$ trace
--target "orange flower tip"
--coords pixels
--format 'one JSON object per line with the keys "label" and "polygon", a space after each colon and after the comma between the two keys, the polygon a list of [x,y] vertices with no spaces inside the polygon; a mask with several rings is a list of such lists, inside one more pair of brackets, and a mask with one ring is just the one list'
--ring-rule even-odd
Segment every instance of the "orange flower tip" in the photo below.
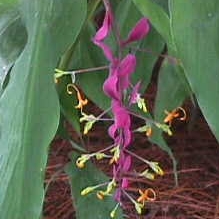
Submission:
{"label": "orange flower tip", "polygon": [[153,136],[152,135],[152,128],[149,128],[146,132],[146,136],[149,137]]}
{"label": "orange flower tip", "polygon": [[56,78],[54,78],[54,83],[57,84],[58,84],[59,80]]}
{"label": "orange flower tip", "polygon": [[139,197],[137,200],[138,203],[142,203],[143,207],[146,201],[155,201],[156,199],[156,195],[155,191],[151,188],[149,188],[145,190],[144,191],[140,190],[139,191],[140,196]]}
{"label": "orange flower tip", "polygon": [[[170,112],[169,112],[165,110],[165,114],[166,114],[168,115],[164,118],[163,122],[164,120],[164,123],[168,123],[171,124],[173,120],[177,118],[182,121],[186,120],[187,114],[186,116],[186,111],[181,107],[177,107],[177,108],[173,110]],[[181,114],[183,115],[180,115]]]}
{"label": "orange flower tip", "polygon": [[147,191],[148,201],[155,201],[156,199],[156,195],[155,191],[151,188],[148,188]]}
{"label": "orange flower tip", "polygon": [[110,166],[112,164],[118,164],[118,159],[114,157],[112,157],[109,162]]}
{"label": "orange flower tip", "polygon": [[84,106],[88,104],[88,100],[86,99],[82,100],[84,99],[79,99],[79,102],[77,106],[74,107],[77,109],[82,109],[83,107]]}
{"label": "orange flower tip", "polygon": [[102,191],[98,191],[96,194],[98,199],[101,200],[103,200],[105,196],[104,195]]}
{"label": "orange flower tip", "polygon": [[165,174],[165,173],[162,169],[159,173],[160,176],[164,176]]}

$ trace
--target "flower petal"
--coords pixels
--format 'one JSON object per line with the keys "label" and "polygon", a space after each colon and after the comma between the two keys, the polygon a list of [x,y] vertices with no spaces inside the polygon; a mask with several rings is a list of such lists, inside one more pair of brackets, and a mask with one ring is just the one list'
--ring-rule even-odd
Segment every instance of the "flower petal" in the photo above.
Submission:
{"label": "flower petal", "polygon": [[94,38],[94,41],[103,41],[108,35],[112,26],[113,18],[112,13],[109,9],[108,11],[106,11],[103,23],[101,27],[97,32]]}
{"label": "flower petal", "polygon": [[131,122],[130,116],[127,110],[122,106],[121,105],[119,101],[113,101],[112,104],[112,110],[115,116],[115,124],[117,128],[117,129],[122,128],[124,129],[125,128],[129,129],[130,128]]}
{"label": "flower petal", "polygon": [[132,160],[131,156],[130,155],[126,155],[124,160],[123,163],[123,170],[125,171],[129,171],[131,166]]}
{"label": "flower petal", "polygon": [[120,86],[122,90],[127,89],[129,87],[130,81],[130,75],[135,71],[136,67],[136,59],[135,55],[129,54],[121,61],[121,62],[119,66],[119,72],[118,74],[120,78]]}
{"label": "flower petal", "polygon": [[113,62],[114,60],[113,53],[110,47],[101,41],[97,41],[93,40],[94,44],[95,44],[101,48],[102,49],[105,56],[110,62]]}
{"label": "flower petal", "polygon": [[134,87],[131,94],[129,102],[130,106],[132,104],[138,103],[137,102],[138,99],[140,94],[139,93],[141,82],[139,81]]}
{"label": "flower petal", "polygon": [[125,148],[129,146],[131,142],[132,138],[132,131],[131,133],[130,128],[125,128],[124,131],[124,143],[123,143]]}
{"label": "flower petal", "polygon": [[116,138],[116,134],[117,128],[115,124],[114,124],[110,126],[108,130],[108,132],[111,138],[112,137],[114,140]]}
{"label": "flower petal", "polygon": [[118,76],[116,74],[112,74],[114,75],[109,76],[104,83],[103,88],[104,92],[111,98],[116,99],[114,100],[119,100],[121,95],[120,94],[118,88]]}
{"label": "flower petal", "polygon": [[131,54],[128,54],[121,62],[119,66],[119,76],[124,76],[129,75],[135,71],[136,67],[136,59],[135,55]]}
{"label": "flower petal", "polygon": [[121,202],[121,200],[122,192],[120,188],[116,189],[114,198],[117,202]]}
{"label": "flower petal", "polygon": [[135,26],[130,32],[128,38],[123,42],[123,46],[124,46],[132,42],[142,40],[148,33],[150,29],[150,26],[147,18],[143,18],[139,20]]}
{"label": "flower petal", "polygon": [[125,176],[122,180],[121,186],[123,189],[128,188],[130,183],[129,182],[129,181]]}

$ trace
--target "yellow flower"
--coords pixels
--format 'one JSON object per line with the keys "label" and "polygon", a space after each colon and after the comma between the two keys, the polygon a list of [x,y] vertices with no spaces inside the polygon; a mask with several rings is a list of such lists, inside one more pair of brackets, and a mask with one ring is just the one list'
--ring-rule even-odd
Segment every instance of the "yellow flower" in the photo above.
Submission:
{"label": "yellow flower", "polygon": [[155,179],[155,175],[148,170],[150,169],[147,169],[141,173],[140,176],[144,177],[148,179],[153,180]]}
{"label": "yellow flower", "polygon": [[151,137],[152,135],[152,128],[151,124],[147,124],[145,125],[140,127],[135,130],[135,131],[140,132],[145,132],[145,133],[147,137]]}
{"label": "yellow flower", "polygon": [[153,171],[157,174],[161,176],[165,175],[164,174],[164,172],[161,167],[160,167],[158,162],[149,162],[148,164]]}
{"label": "yellow flower", "polygon": [[101,200],[103,200],[105,196],[105,195],[104,191],[98,191],[96,194],[98,199]]}
{"label": "yellow flower", "polygon": [[87,105],[88,101],[85,97],[85,99],[83,99],[81,94],[78,88],[73,84],[68,84],[67,87],[67,91],[70,95],[71,94],[73,93],[72,89],[72,87],[74,91],[75,90],[77,94],[78,104],[78,105],[74,107],[77,109],[81,109],[82,111],[83,106]]}
{"label": "yellow flower", "polygon": [[91,155],[89,154],[83,154],[76,160],[76,164],[78,168],[84,168],[85,167],[85,163],[90,159]]}
{"label": "yellow flower", "polygon": [[116,216],[116,212],[119,206],[119,203],[117,203],[117,204],[114,208],[110,213],[110,217],[113,218]]}
{"label": "yellow flower", "polygon": [[120,157],[120,146],[119,145],[110,150],[111,153],[112,151],[113,155],[113,156],[110,160],[109,164],[111,164],[115,163],[115,165],[118,161]]}
{"label": "yellow flower", "polygon": [[144,205],[137,203],[133,204],[135,205],[135,208],[138,214],[141,215],[142,214],[142,210],[144,206]]}
{"label": "yellow flower", "polygon": [[81,195],[83,196],[88,194],[96,189],[96,186],[91,186],[93,187],[88,187],[84,189],[81,191]]}

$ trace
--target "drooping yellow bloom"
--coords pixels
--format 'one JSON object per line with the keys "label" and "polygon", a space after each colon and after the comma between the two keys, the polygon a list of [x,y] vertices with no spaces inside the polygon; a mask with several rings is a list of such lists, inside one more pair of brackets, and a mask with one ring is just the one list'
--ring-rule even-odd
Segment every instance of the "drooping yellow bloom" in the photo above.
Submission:
{"label": "drooping yellow bloom", "polygon": [[117,164],[120,157],[120,146],[118,145],[109,151],[112,153],[113,153],[113,157],[110,159],[109,164],[114,164],[112,163]]}
{"label": "drooping yellow bloom", "polygon": [[105,196],[105,195],[104,191],[98,191],[96,194],[96,195],[99,200],[103,200]]}
{"label": "drooping yellow bloom", "polygon": [[140,176],[144,177],[148,179],[153,180],[155,179],[155,174],[149,171],[149,169],[144,170],[141,174],[140,172]]}
{"label": "drooping yellow bloom", "polygon": [[83,99],[81,94],[78,88],[73,84],[68,84],[67,87],[67,91],[70,95],[71,94],[73,93],[72,89],[76,91],[77,95],[78,103],[78,105],[74,107],[77,109],[81,109],[82,111],[83,106],[87,105],[88,101],[85,97],[85,99]]}
{"label": "drooping yellow bloom", "polygon": [[151,137],[153,133],[153,132],[151,124],[147,124],[145,125],[140,127],[135,130],[135,131],[140,132],[144,132],[147,137]]}
{"label": "drooping yellow bloom", "polygon": [[164,174],[164,172],[161,167],[160,167],[158,162],[148,162],[148,164],[153,171],[157,174],[161,176],[165,175]]}
{"label": "drooping yellow bloom", "polygon": [[137,202],[142,203],[143,207],[146,201],[155,201],[156,199],[156,195],[155,191],[151,188],[149,188],[143,191],[140,189],[139,192],[140,195],[138,199],[137,198]]}
{"label": "drooping yellow bloom", "polygon": [[146,131],[146,135],[147,137],[151,137],[152,135],[152,127],[149,127]]}
{"label": "drooping yellow bloom", "polygon": [[113,210],[110,212],[110,216],[111,218],[115,218],[116,214],[116,212],[120,204],[121,203],[117,203]]}
{"label": "drooping yellow bloom", "polygon": [[84,168],[85,167],[85,163],[91,158],[91,155],[89,154],[82,154],[76,161],[76,166],[79,168]]}
{"label": "drooping yellow bloom", "polygon": [[177,107],[177,108],[171,111],[172,112],[165,111],[166,116],[167,115],[164,119],[164,123],[168,123],[171,127],[171,125],[174,119],[178,118],[178,119],[183,121],[186,120],[187,115],[186,114],[185,110],[181,107]]}
{"label": "drooping yellow bloom", "polygon": [[109,182],[105,191],[101,190],[96,193],[98,194],[96,194],[98,199],[103,200],[105,196],[109,196],[113,193],[112,192],[116,186],[116,184],[115,179],[111,179],[113,180]]}

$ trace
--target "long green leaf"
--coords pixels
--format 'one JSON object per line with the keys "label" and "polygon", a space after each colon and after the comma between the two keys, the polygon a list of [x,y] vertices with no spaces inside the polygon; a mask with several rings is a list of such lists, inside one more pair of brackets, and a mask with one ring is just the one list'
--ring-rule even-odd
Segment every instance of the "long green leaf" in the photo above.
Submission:
{"label": "long green leaf", "polygon": [[20,0],[1,0],[0,5],[0,14],[5,13],[7,11],[12,9],[16,7],[19,1]]}
{"label": "long green leaf", "polygon": [[219,67],[219,53],[217,47],[219,43],[219,1],[217,0],[206,1],[202,0],[192,0],[188,1],[180,0],[170,0],[171,27],[178,55],[181,59],[186,76],[196,96],[199,105],[211,129],[219,141],[219,123],[217,118],[219,117],[219,85],[218,87],[219,75],[218,71]]}
{"label": "long green leaf", "polygon": [[58,126],[59,114],[59,104],[53,82],[53,72],[60,55],[75,38],[80,30],[80,27],[85,17],[86,11],[86,0],[66,0],[65,2],[54,0],[23,0],[20,6],[20,10],[28,32],[28,41],[24,50],[12,69],[10,81],[3,94],[0,100],[0,113],[1,117],[0,128],[1,132],[0,141],[0,212],[1,218],[8,219],[37,219],[40,217],[44,195],[43,185],[45,168],[47,159],[48,146],[54,135]]}
{"label": "long green leaf", "polygon": [[[11,67],[23,49],[26,43],[27,37],[26,31],[21,21],[20,15],[19,15],[18,11],[10,9],[5,9],[4,13],[0,13],[0,93],[3,88],[3,85],[6,77]],[[3,10],[1,6],[0,5],[0,10]]]}

